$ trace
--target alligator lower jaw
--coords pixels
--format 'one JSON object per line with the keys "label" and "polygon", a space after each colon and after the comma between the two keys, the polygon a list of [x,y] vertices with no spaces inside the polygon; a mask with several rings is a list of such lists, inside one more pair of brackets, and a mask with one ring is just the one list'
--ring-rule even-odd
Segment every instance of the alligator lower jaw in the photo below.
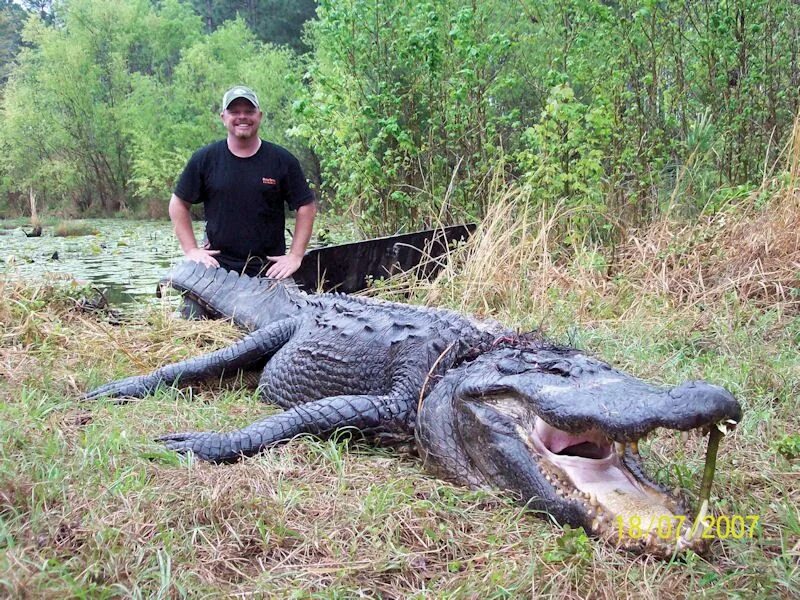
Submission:
{"label": "alligator lower jaw", "polygon": [[631,466],[643,474],[636,442],[629,444],[630,451],[626,453],[624,444],[611,442],[599,429],[573,434],[557,429],[536,416],[533,427],[519,432],[535,456],[540,469],[556,495],[565,501],[577,503],[585,514],[585,527],[594,535],[620,548],[639,553],[668,557],[687,548],[702,554],[709,545],[702,539],[703,527],[698,529],[688,515],[678,494],[668,494],[646,478],[635,476]]}

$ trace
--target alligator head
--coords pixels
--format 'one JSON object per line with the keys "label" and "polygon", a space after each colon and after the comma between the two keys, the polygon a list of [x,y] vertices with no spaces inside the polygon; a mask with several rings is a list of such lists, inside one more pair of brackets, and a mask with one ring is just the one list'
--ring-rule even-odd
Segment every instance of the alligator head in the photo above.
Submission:
{"label": "alligator head", "polygon": [[544,346],[536,348],[503,348],[491,351],[447,373],[423,402],[417,418],[417,441],[427,468],[440,477],[475,487],[489,486],[514,492],[533,510],[544,511],[562,523],[583,527],[591,534],[628,550],[663,556],[688,548],[701,553],[707,546],[686,511],[682,498],[665,490],[646,475],[638,455],[637,441],[659,427],[683,431],[713,427],[719,423],[738,422],[742,414],[738,402],[725,389],[702,382],[689,382],[668,390],[653,386],[575,350]]}

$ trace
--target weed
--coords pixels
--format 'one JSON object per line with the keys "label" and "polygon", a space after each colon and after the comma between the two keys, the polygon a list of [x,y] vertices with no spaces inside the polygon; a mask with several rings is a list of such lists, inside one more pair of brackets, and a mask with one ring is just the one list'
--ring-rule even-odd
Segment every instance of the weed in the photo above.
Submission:
{"label": "weed", "polygon": [[53,236],[58,237],[73,237],[94,235],[98,235],[99,231],[90,225],[79,221],[61,221],[53,228]]}
{"label": "weed", "polygon": [[796,434],[787,434],[774,442],[771,447],[776,452],[788,460],[794,460],[800,457],[800,435]]}

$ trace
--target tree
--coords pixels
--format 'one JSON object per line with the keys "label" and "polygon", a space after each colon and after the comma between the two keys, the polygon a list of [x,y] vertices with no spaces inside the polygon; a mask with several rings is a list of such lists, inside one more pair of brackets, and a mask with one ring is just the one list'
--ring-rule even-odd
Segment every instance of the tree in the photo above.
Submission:
{"label": "tree", "polygon": [[23,9],[18,5],[10,0],[2,0],[0,3],[0,85],[5,84],[12,66],[12,62],[20,49],[21,41],[21,32],[27,15]]}
{"label": "tree", "polygon": [[344,2],[320,1],[317,20],[309,25],[309,36],[314,52],[306,77],[307,86],[298,106],[300,124],[294,129],[320,157],[328,194],[339,211],[355,213],[363,229],[371,233],[392,233],[401,228],[429,226],[440,219],[457,220],[481,215],[481,195],[475,192],[499,147],[497,130],[500,120],[492,101],[501,96],[510,76],[503,63],[512,45],[507,36],[488,27],[489,14],[479,5],[464,1],[418,2],[359,0]]}
{"label": "tree", "polygon": [[[132,158],[130,152],[131,134],[127,100],[131,92],[132,71],[152,72],[155,64],[162,68],[176,57],[181,44],[193,38],[185,24],[192,22],[193,15],[176,0],[167,0],[159,13],[145,0],[73,0],[64,12],[58,24],[51,26],[41,19],[29,20],[22,37],[28,47],[21,53],[18,66],[11,74],[3,101],[3,118],[0,136],[7,150],[2,159],[3,168],[17,190],[33,189],[44,202],[79,211],[90,209],[112,212],[127,207],[131,199]],[[184,31],[183,39],[174,39],[177,31]]]}
{"label": "tree", "polygon": [[53,23],[55,16],[53,8],[54,2],[53,0],[20,0],[19,4],[20,4],[28,11],[38,15],[41,20],[46,23],[51,24]]}
{"label": "tree", "polygon": [[315,0],[192,0],[192,5],[203,19],[209,34],[227,21],[242,18],[251,30],[261,41],[279,45],[286,45],[299,53],[307,50],[302,37],[303,27],[306,22],[314,17],[317,3]]}

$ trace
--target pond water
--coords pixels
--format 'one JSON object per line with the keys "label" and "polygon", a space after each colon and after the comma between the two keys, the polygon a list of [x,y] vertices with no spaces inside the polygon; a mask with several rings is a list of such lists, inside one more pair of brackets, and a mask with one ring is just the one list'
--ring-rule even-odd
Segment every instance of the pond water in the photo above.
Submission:
{"label": "pond water", "polygon": [[[28,238],[24,232],[33,230],[28,219],[5,220],[0,218],[0,277],[28,280],[35,283],[56,277],[90,284],[105,291],[105,296],[113,306],[131,305],[136,302],[154,302],[157,283],[172,266],[184,259],[170,221],[141,221],[121,219],[85,219],[68,223],[82,228],[90,233],[63,237],[54,235],[56,224],[44,222],[41,238]],[[343,221],[334,221],[322,214],[317,217],[309,249],[323,245],[344,243],[359,239],[354,226]],[[199,240],[203,239],[205,223],[198,220],[194,222],[195,237]],[[286,215],[287,246],[294,228],[294,217]]]}
{"label": "pond water", "polygon": [[[92,219],[76,222],[96,231],[88,235],[57,237],[53,235],[53,227],[44,226],[42,237],[27,238],[23,230],[31,231],[30,225],[19,221],[0,221],[0,277],[17,278],[37,282],[58,276],[65,278],[70,277],[106,290],[106,296],[112,305],[130,304],[135,301],[149,301],[154,298],[157,282],[171,266],[183,258],[169,221],[135,221],[116,219]],[[198,239],[202,238],[203,223],[194,223]]]}

